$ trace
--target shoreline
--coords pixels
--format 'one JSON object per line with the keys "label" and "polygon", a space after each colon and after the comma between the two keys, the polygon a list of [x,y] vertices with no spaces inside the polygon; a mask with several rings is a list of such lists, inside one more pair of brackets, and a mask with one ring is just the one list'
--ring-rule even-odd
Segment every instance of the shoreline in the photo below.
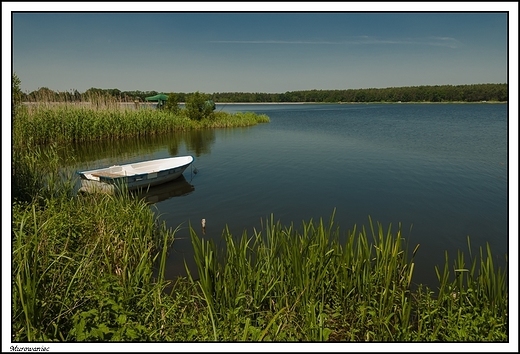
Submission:
{"label": "shoreline", "polygon": [[[461,101],[439,102],[426,102],[413,101],[409,102],[215,102],[215,104],[243,105],[249,105],[247,104],[256,105],[286,105],[295,104],[293,105],[302,104],[507,104],[509,101],[490,101],[468,102]],[[184,104],[183,102],[179,104]]]}
{"label": "shoreline", "polygon": [[[408,102],[214,102],[218,105],[307,105],[347,105],[390,104],[508,104],[508,101],[490,101],[468,102],[460,101],[438,102],[431,102],[427,101],[423,102],[417,101],[412,101]],[[88,102],[22,102],[22,104],[27,105],[48,104],[55,105],[60,104],[83,105],[90,105],[93,103],[86,101]],[[156,104],[155,102],[139,102],[139,106],[152,106]],[[111,104],[130,105],[134,106],[136,102],[115,102]],[[185,102],[179,102],[179,105],[185,105]]]}

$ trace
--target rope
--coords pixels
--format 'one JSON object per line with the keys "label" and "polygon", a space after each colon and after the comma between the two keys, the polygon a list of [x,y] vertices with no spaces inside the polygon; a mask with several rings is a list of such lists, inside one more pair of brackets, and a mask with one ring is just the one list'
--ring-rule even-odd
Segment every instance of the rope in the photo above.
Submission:
{"label": "rope", "polygon": [[193,178],[193,174],[197,174],[198,171],[195,167],[195,172],[193,169],[193,164],[190,165],[191,171],[190,183],[192,182]]}

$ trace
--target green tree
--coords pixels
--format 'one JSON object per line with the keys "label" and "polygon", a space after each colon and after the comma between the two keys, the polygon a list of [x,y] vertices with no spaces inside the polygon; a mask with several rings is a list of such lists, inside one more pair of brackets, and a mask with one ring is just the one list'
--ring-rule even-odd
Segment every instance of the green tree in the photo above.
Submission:
{"label": "green tree", "polygon": [[198,91],[187,96],[185,106],[186,112],[188,117],[193,120],[201,120],[205,118],[211,118],[215,109],[215,104],[209,99],[209,95],[198,92]]}
{"label": "green tree", "polygon": [[13,113],[14,111],[22,102],[22,98],[23,94],[20,87],[21,83],[21,81],[14,72],[12,78],[12,109]]}
{"label": "green tree", "polygon": [[174,93],[170,93],[164,107],[164,109],[171,112],[175,114],[178,114],[180,111],[178,96]]}

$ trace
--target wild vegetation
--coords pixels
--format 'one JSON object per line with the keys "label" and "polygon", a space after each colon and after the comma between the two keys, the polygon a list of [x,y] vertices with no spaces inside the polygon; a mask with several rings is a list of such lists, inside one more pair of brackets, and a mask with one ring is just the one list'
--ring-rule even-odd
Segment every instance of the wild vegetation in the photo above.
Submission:
{"label": "wild vegetation", "polygon": [[[338,103],[397,102],[506,102],[508,98],[508,84],[474,84],[472,85],[447,85],[398,87],[334,90],[311,90],[289,91],[282,93],[240,92],[219,92],[207,94],[210,99],[218,103],[236,102],[241,103],[284,103],[291,102]],[[117,89],[109,89],[91,88],[83,93],[73,90],[69,92],[57,92],[45,87],[29,93],[22,93],[22,100],[30,102],[44,101],[67,102],[86,102],[102,95],[121,102],[145,101],[145,97],[157,95],[158,91],[121,91]],[[185,93],[177,92],[176,96],[177,102],[186,102],[193,93]]]}
{"label": "wild vegetation", "polygon": [[[12,237],[12,341],[154,340],[160,338],[161,317],[166,310],[162,307],[164,278],[162,278],[166,249],[173,239],[173,233],[157,223],[150,208],[138,200],[129,198],[112,198],[107,195],[78,198],[68,195],[71,190],[57,180],[51,185],[46,180],[47,186],[34,191],[34,197],[29,201],[13,200]],[[48,188],[63,191],[63,193],[49,193]],[[158,276],[153,276],[156,264],[159,268]]]}
{"label": "wild vegetation", "polygon": [[[66,128],[46,107],[39,116],[40,127],[48,129],[63,138],[38,137],[36,130],[29,127],[35,116],[13,99],[13,123],[22,122],[28,126],[13,128],[12,193],[12,342],[141,341],[155,342],[172,341],[393,341],[508,342],[509,334],[507,269],[495,268],[490,247],[473,250],[468,237],[468,250],[457,254],[453,260],[445,253],[445,265],[435,268],[439,284],[435,289],[413,284],[414,260],[420,249],[419,245],[410,245],[401,235],[400,227],[394,228],[369,221],[367,225],[343,233],[334,225],[334,213],[328,222],[310,220],[299,225],[283,225],[272,216],[253,234],[234,235],[223,229],[224,248],[216,248],[216,241],[199,236],[191,225],[178,225],[190,229],[197,272],[174,280],[165,279],[165,261],[177,231],[167,228],[158,219],[148,204],[127,194],[75,196],[72,177],[61,173],[57,142],[43,147],[40,143],[65,140],[72,136],[59,131]],[[110,121],[103,128],[124,131],[131,122],[113,111],[81,111],[92,124],[102,125],[103,118]],[[60,108],[61,117],[69,122],[80,113]],[[105,137],[101,128],[90,135],[116,139],[119,135]],[[153,110],[149,114],[160,117],[171,113]],[[143,134],[151,127],[142,124]],[[207,124],[204,118],[194,124]]]}
{"label": "wild vegetation", "polygon": [[422,286],[412,291],[414,257],[419,248],[418,244],[408,255],[409,246],[401,236],[400,228],[393,230],[369,221],[368,228],[354,229],[348,232],[345,243],[340,241],[340,232],[333,224],[333,214],[328,224],[322,220],[305,222],[299,227],[282,225],[271,216],[263,230],[237,238],[224,231],[225,247],[218,251],[213,241],[200,238],[192,229],[191,234],[199,277],[190,276],[191,284],[198,289],[198,299],[205,307],[212,332],[207,334],[212,340],[326,341],[507,341],[507,283],[504,271],[494,269],[491,251],[487,248],[474,257],[469,240],[470,259],[467,263],[461,251],[452,265],[446,254],[446,263],[442,269],[436,269],[440,287],[434,291]]}
{"label": "wild vegetation", "polygon": [[137,108],[133,105],[122,105],[118,102],[105,96],[99,96],[93,101],[86,104],[43,102],[38,102],[34,104],[20,104],[15,105],[17,111],[13,123],[13,141],[15,145],[30,141],[37,144],[47,144],[55,142],[84,142],[156,135],[174,131],[182,131],[198,129],[240,127],[269,122],[269,116],[246,112],[231,113],[220,111],[215,111],[215,105],[208,102],[207,95],[196,93],[189,97],[185,108],[181,108],[178,104],[173,103],[176,98],[169,99],[164,109],[156,109],[150,106],[144,105]]}

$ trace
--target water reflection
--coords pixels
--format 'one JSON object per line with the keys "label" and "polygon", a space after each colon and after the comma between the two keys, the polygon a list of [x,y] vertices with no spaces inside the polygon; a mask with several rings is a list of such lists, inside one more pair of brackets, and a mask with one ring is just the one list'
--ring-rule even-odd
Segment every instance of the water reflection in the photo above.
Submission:
{"label": "water reflection", "polygon": [[131,192],[135,197],[140,198],[144,198],[145,202],[151,204],[163,201],[174,197],[178,197],[187,195],[192,193],[196,189],[193,185],[187,181],[183,174],[180,177],[173,181],[159,185],[148,188],[150,189]]}
{"label": "water reflection", "polygon": [[194,155],[198,157],[204,154],[209,154],[216,139],[214,130],[204,129],[198,130],[167,133],[154,136],[125,138],[123,139],[75,143],[68,147],[57,150],[61,163],[62,167],[77,165],[84,165],[88,163],[107,160],[117,160],[121,162],[135,158],[137,156],[149,155],[166,149],[171,156],[178,156],[183,146]]}
{"label": "water reflection", "polygon": [[212,146],[215,142],[216,139],[214,130],[202,129],[200,130],[196,130],[178,133],[170,135],[167,144],[170,155],[175,156],[179,154],[179,148],[184,145],[189,152],[198,157],[204,154],[209,154]]}

